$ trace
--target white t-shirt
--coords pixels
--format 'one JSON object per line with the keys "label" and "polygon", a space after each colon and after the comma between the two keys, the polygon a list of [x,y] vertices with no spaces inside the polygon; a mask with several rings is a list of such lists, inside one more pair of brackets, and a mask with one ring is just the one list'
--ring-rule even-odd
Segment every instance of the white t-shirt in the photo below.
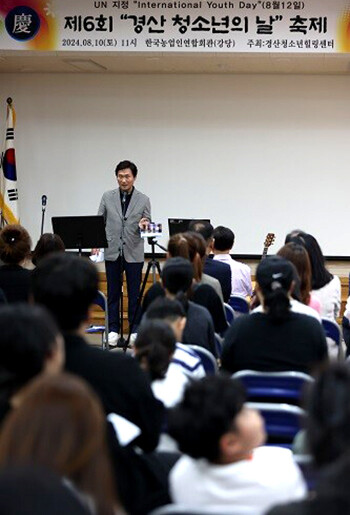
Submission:
{"label": "white t-shirt", "polygon": [[340,280],[338,276],[334,275],[332,280],[323,287],[317,290],[312,290],[312,295],[320,301],[321,305],[321,317],[329,319],[336,322],[336,318],[339,316],[341,301],[341,285]]}
{"label": "white t-shirt", "polygon": [[214,465],[203,459],[196,460],[184,455],[175,465],[170,474],[170,488],[173,502],[194,508],[203,507],[214,507],[218,509],[227,508],[236,513],[248,513],[252,515],[262,515],[270,508],[276,504],[302,499],[307,494],[307,489],[301,473],[294,461],[290,450],[279,447],[266,447],[255,448],[251,459],[227,465]]}
{"label": "white t-shirt", "polygon": [[235,260],[231,258],[230,254],[217,254],[212,258],[229,265],[231,268],[231,296],[243,296],[241,297],[251,296],[252,294],[251,272],[249,266],[245,264]]}
{"label": "white t-shirt", "polygon": [[163,403],[166,408],[170,408],[174,406],[182,400],[185,388],[189,382],[188,378],[179,368],[179,367],[171,363],[168,368],[165,379],[154,380],[151,385],[154,396]]}
{"label": "white t-shirt", "polygon": [[[292,312],[303,314],[310,316],[316,319],[321,323],[321,318],[318,312],[314,309],[294,299],[290,299],[290,308]],[[263,312],[263,308],[262,305],[260,305],[254,309],[251,313],[259,313]]]}
{"label": "white t-shirt", "polygon": [[186,345],[180,343],[176,343],[176,348],[171,362],[171,366],[178,366],[185,375],[193,379],[200,379],[206,375],[202,362],[198,355],[191,349]]}

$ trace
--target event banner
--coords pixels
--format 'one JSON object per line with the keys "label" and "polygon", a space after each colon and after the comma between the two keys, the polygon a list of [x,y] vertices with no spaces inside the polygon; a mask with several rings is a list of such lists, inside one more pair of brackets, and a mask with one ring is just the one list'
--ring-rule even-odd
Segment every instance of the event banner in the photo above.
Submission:
{"label": "event banner", "polygon": [[350,52],[350,0],[320,0],[286,1],[259,0],[251,1],[225,0],[23,0],[0,0],[0,50],[81,51],[94,51],[201,52],[250,52],[339,53]]}

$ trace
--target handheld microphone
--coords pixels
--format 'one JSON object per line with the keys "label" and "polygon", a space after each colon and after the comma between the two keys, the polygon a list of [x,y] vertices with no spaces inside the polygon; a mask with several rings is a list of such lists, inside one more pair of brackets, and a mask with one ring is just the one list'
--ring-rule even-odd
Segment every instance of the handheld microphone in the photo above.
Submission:
{"label": "handheld microphone", "polygon": [[42,207],[46,207],[47,201],[47,197],[46,195],[42,195],[41,199],[42,205]]}

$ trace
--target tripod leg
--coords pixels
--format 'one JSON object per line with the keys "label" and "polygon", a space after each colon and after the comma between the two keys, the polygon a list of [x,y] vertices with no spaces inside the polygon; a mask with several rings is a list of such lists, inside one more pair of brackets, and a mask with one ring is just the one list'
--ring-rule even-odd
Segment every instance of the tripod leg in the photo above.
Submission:
{"label": "tripod leg", "polygon": [[141,302],[143,297],[146,286],[150,271],[152,267],[152,263],[150,261],[147,265],[147,267],[144,278],[142,284],[140,292],[138,296],[136,308],[134,314],[134,315],[130,324],[129,333],[129,335],[126,341],[126,344],[124,348],[125,352],[129,343],[131,334],[137,318],[137,316],[141,306]]}

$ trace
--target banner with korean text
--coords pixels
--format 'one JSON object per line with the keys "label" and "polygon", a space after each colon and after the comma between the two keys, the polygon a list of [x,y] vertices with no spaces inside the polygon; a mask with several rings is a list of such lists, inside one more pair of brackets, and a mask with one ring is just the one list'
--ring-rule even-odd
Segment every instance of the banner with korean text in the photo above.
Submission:
{"label": "banner with korean text", "polygon": [[350,52],[350,0],[256,1],[217,0],[7,0],[0,3],[0,50],[81,51],[102,51],[221,52],[250,52],[341,53]]}

